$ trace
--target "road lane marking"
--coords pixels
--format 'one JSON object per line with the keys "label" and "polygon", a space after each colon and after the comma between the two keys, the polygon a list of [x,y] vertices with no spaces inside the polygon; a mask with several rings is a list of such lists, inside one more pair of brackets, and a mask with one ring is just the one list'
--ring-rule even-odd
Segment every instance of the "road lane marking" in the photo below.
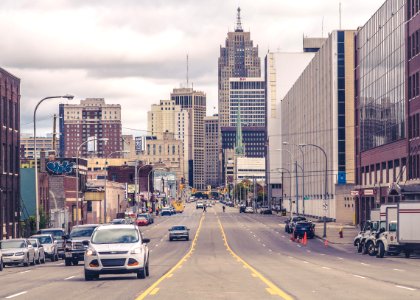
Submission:
{"label": "road lane marking", "polygon": [[266,247],[266,245],[264,244],[261,245],[264,247]]}
{"label": "road lane marking", "polygon": [[398,271],[402,272],[404,270],[398,269],[393,269],[394,271]]}
{"label": "road lane marking", "polygon": [[151,295],[156,295],[159,290],[159,288],[156,288],[152,290],[150,294]]}
{"label": "road lane marking", "polygon": [[284,234],[283,236],[282,234],[282,238],[285,238]]}
{"label": "road lane marking", "polygon": [[65,280],[69,280],[76,277],[77,276],[71,276],[64,279]]}
{"label": "road lane marking", "polygon": [[262,282],[266,284],[268,288],[273,294],[271,295],[276,295],[284,299],[285,300],[292,300],[293,298],[288,294],[277,286],[272,282],[265,277],[234,252],[230,247],[227,241],[227,238],[225,233],[221,222],[219,218],[218,217],[218,221],[219,225],[223,238],[227,245],[228,251],[232,256],[241,261],[243,265],[247,266],[248,269],[259,278]]}
{"label": "road lane marking", "polygon": [[416,289],[403,286],[397,285],[396,286],[397,288],[406,289],[411,291],[415,291]]}
{"label": "road lane marking", "polygon": [[366,279],[366,277],[358,275],[354,275],[356,274],[352,275],[357,278]]}
{"label": "road lane marking", "polygon": [[310,263],[307,261],[302,261],[303,263],[308,264]]}
{"label": "road lane marking", "polygon": [[328,267],[323,266],[322,268],[328,270],[332,270]]}
{"label": "road lane marking", "polygon": [[18,273],[23,274],[30,272],[32,271],[30,270],[25,270],[27,271],[22,271]]}
{"label": "road lane marking", "polygon": [[307,253],[311,253],[311,250],[307,250]]}
{"label": "road lane marking", "polygon": [[302,246],[298,244],[297,247],[301,248]]}
{"label": "road lane marking", "polygon": [[195,248],[199,234],[201,230],[202,224],[205,218],[205,214],[203,213],[200,219],[200,221],[189,251],[188,251],[186,255],[179,260],[178,263],[163,275],[148,288],[141,294],[135,299],[138,300],[142,300],[152,293],[162,281],[168,278],[170,278],[169,275],[174,273],[175,270],[181,267],[184,262],[184,260],[192,254],[195,249]]}
{"label": "road lane marking", "polygon": [[342,260],[344,260],[344,258],[338,257],[337,258],[337,259]]}
{"label": "road lane marking", "polygon": [[16,297],[27,293],[27,291],[23,291],[23,292],[18,293],[5,297],[6,299],[10,299]]}
{"label": "road lane marking", "polygon": [[367,264],[362,262],[361,264],[365,266],[370,266],[370,264]]}

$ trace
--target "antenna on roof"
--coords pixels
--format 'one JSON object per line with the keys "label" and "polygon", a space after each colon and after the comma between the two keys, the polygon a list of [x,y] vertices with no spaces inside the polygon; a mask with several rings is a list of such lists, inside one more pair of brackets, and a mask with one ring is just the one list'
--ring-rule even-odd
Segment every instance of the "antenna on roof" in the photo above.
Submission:
{"label": "antenna on roof", "polygon": [[241,22],[241,18],[240,14],[241,10],[239,6],[237,9],[237,10],[236,28],[235,29],[236,32],[243,32],[243,30]]}

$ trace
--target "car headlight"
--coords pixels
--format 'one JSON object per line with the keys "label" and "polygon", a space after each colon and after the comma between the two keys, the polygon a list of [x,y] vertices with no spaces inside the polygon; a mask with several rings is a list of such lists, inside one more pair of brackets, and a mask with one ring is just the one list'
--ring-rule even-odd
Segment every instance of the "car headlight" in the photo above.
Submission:
{"label": "car headlight", "polygon": [[141,252],[141,248],[139,247],[132,249],[131,254],[140,254]]}
{"label": "car headlight", "polygon": [[24,254],[24,252],[17,252],[16,251],[15,256],[23,256]]}
{"label": "car headlight", "polygon": [[96,250],[91,248],[88,248],[86,251],[86,256],[96,256],[97,254]]}

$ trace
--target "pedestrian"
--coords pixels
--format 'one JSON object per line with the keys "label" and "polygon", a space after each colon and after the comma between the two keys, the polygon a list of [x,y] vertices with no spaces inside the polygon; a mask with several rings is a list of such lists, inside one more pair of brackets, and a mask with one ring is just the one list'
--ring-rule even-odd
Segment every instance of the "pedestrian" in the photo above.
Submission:
{"label": "pedestrian", "polygon": [[222,206],[223,212],[225,212],[225,206],[224,205]]}
{"label": "pedestrian", "polygon": [[203,207],[203,212],[206,212],[206,204],[204,204]]}
{"label": "pedestrian", "polygon": [[159,214],[159,207],[156,207],[156,216],[160,215]]}

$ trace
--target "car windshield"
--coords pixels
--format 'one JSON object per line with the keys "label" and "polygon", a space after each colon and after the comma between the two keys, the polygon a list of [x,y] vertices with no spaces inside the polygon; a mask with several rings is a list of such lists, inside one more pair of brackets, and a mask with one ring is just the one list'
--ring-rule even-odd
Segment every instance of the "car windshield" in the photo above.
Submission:
{"label": "car windshield", "polygon": [[2,241],[0,245],[1,245],[0,249],[6,249],[21,248],[25,248],[25,242],[21,240],[4,240],[6,241]]}
{"label": "car windshield", "polygon": [[64,234],[62,230],[41,230],[41,233],[46,234],[51,234],[55,239],[62,240],[62,238],[63,234]]}
{"label": "car windshield", "polygon": [[91,237],[91,236],[93,232],[96,227],[75,227],[77,228],[73,228],[70,234],[70,238],[83,237]]}
{"label": "car windshield", "polygon": [[49,236],[38,236],[40,237],[36,237],[41,244],[52,244],[52,238]]}
{"label": "car windshield", "polygon": [[38,239],[29,239],[30,242],[33,247],[38,247],[37,240]]}
{"label": "car windshield", "polygon": [[186,227],[184,226],[174,226],[173,225],[172,230],[186,230]]}
{"label": "car windshield", "polygon": [[139,235],[137,230],[129,228],[117,228],[115,229],[107,229],[97,230],[94,234],[91,240],[92,244],[108,244],[129,243],[135,243],[139,241]]}

